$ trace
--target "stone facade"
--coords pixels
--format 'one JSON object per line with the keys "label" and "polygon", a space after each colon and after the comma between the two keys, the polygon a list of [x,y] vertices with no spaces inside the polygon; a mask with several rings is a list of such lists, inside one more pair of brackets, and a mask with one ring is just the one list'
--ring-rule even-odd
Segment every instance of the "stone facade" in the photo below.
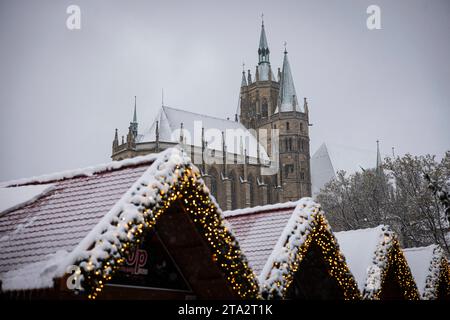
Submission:
{"label": "stone facade", "polygon": [[[303,108],[299,108],[296,104],[295,90],[286,51],[282,71],[278,68],[277,77],[273,75],[269,60],[269,52],[263,24],[261,32],[260,45],[258,50],[259,62],[253,79],[250,71],[242,73],[239,114],[234,117],[259,140],[260,129],[267,134],[266,152],[271,158],[278,157],[279,166],[278,172],[270,175],[262,174],[262,168],[269,166],[257,157],[250,158],[246,153],[237,154],[226,151],[227,147],[223,145],[224,152],[191,145],[183,145],[183,141],[162,142],[159,138],[159,127],[157,122],[153,141],[141,141],[137,132],[137,121],[135,112],[126,139],[123,136],[120,144],[117,130],[113,141],[112,160],[118,160],[160,151],[179,144],[191,154],[191,158],[208,156],[209,161],[198,164],[202,172],[203,178],[221,207],[226,210],[297,200],[302,197],[311,196],[309,121],[309,113],[306,98],[303,103]],[[286,105],[286,99],[294,101],[292,108],[287,111],[280,108]],[[278,129],[278,142],[271,141],[271,132]],[[274,146],[278,144],[278,152],[274,151]],[[286,98],[285,94],[294,95]]]}

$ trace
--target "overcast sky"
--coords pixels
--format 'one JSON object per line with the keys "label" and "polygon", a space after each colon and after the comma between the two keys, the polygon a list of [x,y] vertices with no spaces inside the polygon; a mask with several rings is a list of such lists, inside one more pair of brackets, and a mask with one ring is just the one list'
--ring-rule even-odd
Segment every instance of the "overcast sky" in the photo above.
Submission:
{"label": "overcast sky", "polygon": [[[46,1],[0,0],[0,164],[0,181],[87,166],[109,161],[115,127],[124,135],[132,116],[133,96],[137,96],[140,133],[148,128],[161,104],[161,88],[164,88],[166,105],[221,117],[232,117],[236,111],[243,60],[254,74],[260,30],[260,16],[263,11],[273,71],[282,64],[283,41],[287,41],[290,62],[298,96],[309,98],[311,129],[311,152],[315,151],[323,141],[375,152],[376,140],[380,140],[383,153],[390,154],[392,145],[398,154],[442,154],[450,148],[450,0],[421,0],[235,1],[126,1],[98,0]],[[381,7],[381,30],[368,30],[366,26],[366,9],[372,3]],[[81,7],[81,30],[70,31],[66,28],[67,8],[71,3]]]}

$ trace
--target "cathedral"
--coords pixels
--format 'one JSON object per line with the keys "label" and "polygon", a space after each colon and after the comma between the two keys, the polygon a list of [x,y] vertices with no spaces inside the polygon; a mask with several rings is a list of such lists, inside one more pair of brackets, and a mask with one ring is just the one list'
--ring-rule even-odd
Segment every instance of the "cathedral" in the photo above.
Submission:
{"label": "cathedral", "polygon": [[274,73],[271,66],[269,48],[263,21],[261,28],[258,52],[258,63],[253,76],[250,70],[242,72],[238,110],[233,119],[222,119],[162,105],[154,121],[148,130],[139,134],[135,103],[133,118],[126,136],[119,137],[117,128],[114,137],[111,156],[114,161],[161,151],[167,148],[179,145],[188,153],[193,161],[200,168],[204,180],[219,204],[224,210],[228,210],[289,201],[295,201],[311,194],[310,142],[309,135],[309,112],[306,98],[298,99],[288,58],[288,53],[285,48],[282,68]]}

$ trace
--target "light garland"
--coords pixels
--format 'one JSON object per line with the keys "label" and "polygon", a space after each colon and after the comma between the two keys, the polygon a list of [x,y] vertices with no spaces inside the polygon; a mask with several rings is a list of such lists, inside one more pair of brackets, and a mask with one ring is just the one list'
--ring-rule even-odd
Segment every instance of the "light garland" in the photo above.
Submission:
{"label": "light garland", "polygon": [[[282,299],[286,298],[288,290],[293,282],[296,273],[301,263],[305,257],[312,243],[316,244],[320,249],[327,267],[327,272],[330,277],[336,280],[344,295],[344,299],[349,300],[355,300],[361,298],[356,282],[350,271],[340,250],[336,239],[333,235],[330,227],[325,217],[319,212],[320,208],[316,208],[311,221],[312,228],[305,241],[300,246],[293,257],[294,252],[293,248],[287,248],[291,253],[291,264],[286,267],[290,271],[282,275],[281,279],[276,280],[274,283],[269,282],[264,285],[263,292],[263,297],[270,299]],[[276,269],[280,267],[280,262],[275,262],[272,268]]]}
{"label": "light garland", "polygon": [[[82,270],[82,284],[90,300],[97,298],[104,286],[112,277],[119,267],[123,264],[128,253],[141,242],[144,231],[149,230],[155,226],[159,217],[167,211],[175,201],[182,201],[185,210],[190,216],[199,232],[209,245],[213,253],[212,259],[223,273],[230,287],[242,298],[259,298],[259,288],[253,272],[249,267],[246,259],[241,253],[236,239],[226,228],[219,209],[211,199],[208,191],[200,177],[198,170],[188,165],[177,165],[174,171],[175,177],[172,184],[165,183],[164,188],[160,188],[158,201],[148,204],[142,208],[142,219],[136,218],[123,225],[126,232],[126,237],[118,233],[118,239],[108,239],[111,247],[115,246],[119,250],[107,250],[99,257],[90,256],[78,262]],[[119,221],[115,219],[111,224],[117,226]],[[98,240],[94,245],[98,243],[103,240]]]}
{"label": "light garland", "polygon": [[378,290],[372,291],[364,290],[363,295],[363,299],[369,299],[380,300],[382,295],[385,282],[387,277],[387,273],[393,268],[396,279],[402,291],[403,298],[407,300],[419,300],[420,296],[414,279],[408,265],[403,253],[402,252],[398,241],[394,234],[391,231],[387,236],[385,245],[388,245],[387,251],[384,255],[384,261],[379,264],[384,264],[384,268],[380,268],[381,272],[380,279],[380,286]]}

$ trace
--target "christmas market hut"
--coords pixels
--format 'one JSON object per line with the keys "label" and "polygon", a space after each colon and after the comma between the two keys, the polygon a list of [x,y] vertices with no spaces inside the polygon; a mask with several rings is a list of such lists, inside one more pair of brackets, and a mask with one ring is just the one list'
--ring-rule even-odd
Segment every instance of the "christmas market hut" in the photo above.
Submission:
{"label": "christmas market hut", "polygon": [[450,270],[448,261],[444,254],[444,250],[438,245],[431,245],[426,247],[410,248],[403,250],[409,266],[415,280],[422,299],[429,300],[450,300]]}
{"label": "christmas market hut", "polygon": [[248,260],[250,266],[258,277],[262,297],[268,299],[359,299],[360,295],[356,283],[347,266],[344,258],[340,252],[337,242],[319,205],[310,198],[303,198],[298,201],[229,211],[224,213],[226,219],[239,242],[242,249]]}
{"label": "christmas market hut", "polygon": [[226,227],[223,215],[200,177],[198,170],[181,149],[173,148],[158,154],[143,156],[99,166],[6,183],[0,189],[1,204],[0,225],[0,269],[1,293],[2,298],[78,299],[93,298],[106,299],[223,299],[256,298],[259,294],[258,283],[234,237]]}
{"label": "christmas market hut", "polygon": [[386,300],[418,300],[419,294],[415,282],[399,244],[396,234],[387,226],[381,225],[375,228],[371,228],[338,232],[335,235],[352,273],[355,277],[363,299]]}

